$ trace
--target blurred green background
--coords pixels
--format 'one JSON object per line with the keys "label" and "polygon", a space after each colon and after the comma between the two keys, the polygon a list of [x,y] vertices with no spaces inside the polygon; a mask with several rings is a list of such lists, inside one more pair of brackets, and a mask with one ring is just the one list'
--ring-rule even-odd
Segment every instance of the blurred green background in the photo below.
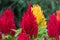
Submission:
{"label": "blurred green background", "polygon": [[4,13],[2,12],[6,9],[10,9],[14,12],[15,20],[15,22],[18,29],[19,27],[19,23],[21,20],[23,14],[26,10],[29,3],[30,2],[32,2],[34,4],[39,4],[40,5],[42,9],[46,19],[48,19],[48,14],[51,14],[55,12],[55,11],[60,9],[60,0],[0,0],[0,13]]}

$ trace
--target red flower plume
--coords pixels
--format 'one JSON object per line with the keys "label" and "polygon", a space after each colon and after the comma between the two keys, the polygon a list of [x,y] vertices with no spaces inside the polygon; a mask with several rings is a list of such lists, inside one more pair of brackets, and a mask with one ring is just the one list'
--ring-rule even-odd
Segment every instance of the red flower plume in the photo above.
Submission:
{"label": "red flower plume", "polygon": [[13,34],[15,33],[11,30],[14,29],[16,29],[15,24],[14,17],[14,13],[10,10],[9,9],[4,11],[4,15],[0,18],[0,31],[4,33],[4,34],[8,34],[13,33]]}
{"label": "red flower plume", "polygon": [[56,15],[50,15],[50,21],[48,23],[47,28],[47,32],[50,37],[55,37],[56,40],[59,40],[60,30],[60,10],[57,10],[56,13]]}
{"label": "red flower plume", "polygon": [[31,10],[31,5],[28,5],[28,8],[24,15],[23,14],[22,20],[20,26],[23,30],[23,32],[25,32],[29,35],[30,35],[31,38],[34,34],[35,39],[37,36],[38,30],[38,26],[35,18]]}
{"label": "red flower plume", "polygon": [[59,36],[58,31],[58,29],[56,17],[55,15],[50,15],[50,20],[47,25],[47,32],[49,36],[50,37],[54,37]]}

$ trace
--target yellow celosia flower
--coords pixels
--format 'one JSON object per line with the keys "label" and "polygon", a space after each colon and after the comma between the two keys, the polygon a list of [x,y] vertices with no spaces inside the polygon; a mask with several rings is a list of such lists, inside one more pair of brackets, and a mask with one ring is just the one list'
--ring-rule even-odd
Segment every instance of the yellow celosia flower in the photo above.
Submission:
{"label": "yellow celosia flower", "polygon": [[41,26],[46,26],[46,22],[43,14],[43,11],[42,11],[40,6],[38,5],[33,5],[33,7],[31,8],[33,12],[33,13],[36,18],[37,23]]}

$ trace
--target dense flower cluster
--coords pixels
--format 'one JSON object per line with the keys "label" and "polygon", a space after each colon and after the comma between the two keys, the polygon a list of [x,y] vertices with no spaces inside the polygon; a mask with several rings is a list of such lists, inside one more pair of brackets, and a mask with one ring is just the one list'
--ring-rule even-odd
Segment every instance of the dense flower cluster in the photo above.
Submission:
{"label": "dense flower cluster", "polygon": [[[46,20],[43,14],[43,11],[41,10],[41,7],[39,5],[34,5],[31,7],[32,3],[30,3],[30,5],[28,5],[28,7],[25,13],[23,14],[21,22],[20,22],[20,27],[22,30],[21,33],[18,34],[18,36],[17,36],[17,40],[31,40],[31,38],[35,37],[34,38],[37,38],[37,40],[38,40],[37,35],[39,37],[39,34],[38,34],[38,27],[40,25],[41,27],[46,26]],[[10,36],[9,34],[12,34],[13,35],[16,33],[13,30],[17,31],[15,29],[16,29],[16,26],[15,26],[14,13],[9,9],[6,10],[3,12],[3,15],[0,14],[0,40],[2,40],[2,34],[4,34],[4,37],[5,35],[9,35]],[[60,10],[58,10],[56,11],[56,14],[49,15],[50,20],[48,21],[48,23],[47,23],[47,33],[50,38],[52,38],[52,40],[59,40],[59,37],[60,37]],[[44,40],[47,40],[47,38],[44,33]],[[39,33],[41,33],[42,34],[43,32],[42,31],[39,31]],[[39,29],[40,30],[40,29]],[[41,32],[42,32],[42,33]],[[16,34],[17,35],[17,34]]]}
{"label": "dense flower cluster", "polygon": [[27,10],[24,14],[22,18],[21,24],[20,25],[22,26],[20,26],[23,30],[23,32],[27,33],[31,38],[34,34],[35,39],[37,37],[38,31],[38,25],[36,21],[36,19],[33,14],[31,9],[31,5],[29,5]]}
{"label": "dense flower cluster", "polygon": [[60,32],[60,10],[57,10],[56,13],[56,15],[50,15],[50,19],[47,26],[47,32],[49,36],[49,37],[53,37],[57,39],[55,40],[59,40]]}
{"label": "dense flower cluster", "polygon": [[44,18],[43,11],[42,11],[40,6],[38,5],[33,5],[33,7],[31,8],[35,17],[36,17],[36,20],[39,25],[43,27],[44,26],[46,26],[46,19]]}
{"label": "dense flower cluster", "polygon": [[26,35],[28,34],[23,33],[19,33],[18,36],[17,40],[30,40],[30,38]]}
{"label": "dense flower cluster", "polygon": [[56,16],[54,15],[50,15],[50,21],[48,23],[47,27],[48,31],[47,31],[49,36],[51,37],[55,37],[59,34],[57,34],[58,32],[56,23],[57,21],[56,20]]}
{"label": "dense flower cluster", "polygon": [[2,17],[0,19],[0,32],[4,33],[5,34],[10,34],[11,32],[12,36],[15,32],[12,31],[12,29],[16,29],[15,24],[14,17],[14,13],[9,9],[7,10],[5,10]]}

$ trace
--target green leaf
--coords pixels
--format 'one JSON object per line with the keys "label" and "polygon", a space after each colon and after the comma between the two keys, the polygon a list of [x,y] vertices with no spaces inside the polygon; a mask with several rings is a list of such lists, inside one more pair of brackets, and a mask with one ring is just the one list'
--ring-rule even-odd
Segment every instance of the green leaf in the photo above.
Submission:
{"label": "green leaf", "polygon": [[6,39],[5,38],[3,33],[2,36],[2,40]]}
{"label": "green leaf", "polygon": [[19,33],[20,33],[22,29],[20,28],[21,29],[13,30],[16,32],[15,37],[17,37]]}

